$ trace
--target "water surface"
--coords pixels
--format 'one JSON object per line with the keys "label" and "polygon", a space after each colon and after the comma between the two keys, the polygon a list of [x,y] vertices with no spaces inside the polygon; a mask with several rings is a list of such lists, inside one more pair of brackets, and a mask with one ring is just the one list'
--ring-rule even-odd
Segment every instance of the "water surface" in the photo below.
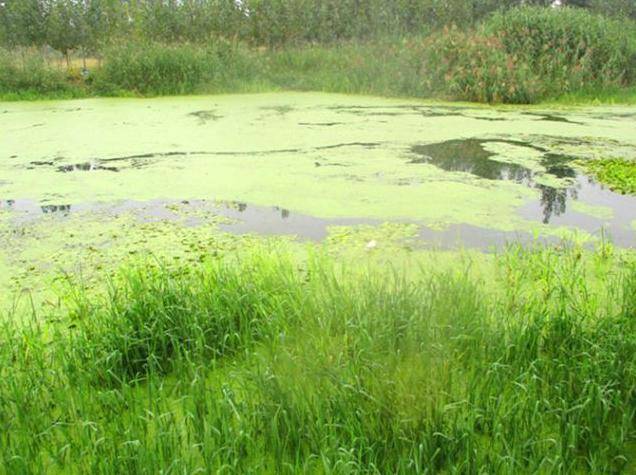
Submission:
{"label": "water surface", "polygon": [[601,157],[636,158],[636,114],[631,107],[541,109],[512,107],[499,108],[321,94],[270,94],[144,99],[96,99],[79,101],[0,104],[2,139],[0,154],[0,214],[5,230],[15,225],[15,214],[22,210],[29,216],[61,217],[97,206],[116,215],[122,203],[161,203],[206,201],[244,203],[245,209],[230,213],[221,206],[215,214],[232,220],[222,228],[236,233],[287,234],[318,240],[326,238],[330,226],[369,224],[389,221],[415,223],[421,228],[420,240],[451,246],[462,244],[483,248],[523,236],[560,237],[572,232],[592,240],[606,233],[620,246],[634,247],[636,239],[632,224],[636,219],[636,198],[613,193],[583,174],[576,161]]}

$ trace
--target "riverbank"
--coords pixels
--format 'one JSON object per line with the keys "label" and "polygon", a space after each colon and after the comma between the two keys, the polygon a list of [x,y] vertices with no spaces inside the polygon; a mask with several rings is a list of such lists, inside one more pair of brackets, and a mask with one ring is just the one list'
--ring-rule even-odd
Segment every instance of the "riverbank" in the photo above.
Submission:
{"label": "riverbank", "polygon": [[[208,49],[191,46],[124,47],[113,51],[100,60],[89,58],[86,76],[82,74],[83,60],[74,60],[68,70],[65,62],[33,50],[17,54],[5,52],[0,58],[0,101],[58,100],[97,97],[154,97],[164,95],[195,95],[295,91],[312,91],[401,98],[466,101],[463,97],[438,89],[427,83],[422,38],[347,43],[330,46],[315,45],[277,50],[255,49],[229,44]],[[636,104],[636,86],[605,86],[555,94],[532,101],[541,106],[552,106]]]}
{"label": "riverbank", "polygon": [[413,34],[384,35],[327,42],[290,42],[275,46],[260,46],[237,39],[211,38],[205,42],[166,42],[133,40],[111,43],[103,47],[95,57],[73,62],[55,55],[50,48],[0,50],[0,98],[7,100],[108,96],[113,97],[146,97],[174,95],[285,91],[313,91],[409,98],[423,98],[487,103],[533,104],[542,103],[571,104],[634,104],[636,100],[636,24],[628,19],[621,21],[574,9],[517,8],[491,15],[478,26],[464,29],[453,27]]}

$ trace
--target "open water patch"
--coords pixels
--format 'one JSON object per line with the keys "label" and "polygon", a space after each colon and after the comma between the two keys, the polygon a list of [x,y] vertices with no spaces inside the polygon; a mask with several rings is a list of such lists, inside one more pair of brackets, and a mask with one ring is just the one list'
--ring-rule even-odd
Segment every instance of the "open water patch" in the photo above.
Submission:
{"label": "open water patch", "polygon": [[[540,221],[546,224],[575,226],[582,229],[594,232],[609,225],[608,230],[615,242],[632,246],[634,236],[629,224],[636,213],[636,197],[623,195],[613,192],[583,173],[572,163],[580,157],[552,152],[547,148],[519,140],[470,138],[449,140],[442,142],[411,146],[411,152],[416,156],[409,162],[416,164],[424,163],[433,165],[446,171],[467,173],[483,179],[510,181],[539,190],[538,199],[520,209],[520,214],[527,219]],[[522,164],[503,160],[501,155],[488,149],[487,145],[497,143],[517,146],[541,153],[541,157],[538,161],[539,169],[531,168]],[[572,201],[579,201],[588,206],[608,208],[612,210],[612,219],[605,220],[580,212],[570,206]],[[556,183],[554,186],[547,184],[545,178]]]}
{"label": "open water patch", "polygon": [[[386,220],[362,218],[322,218],[295,212],[281,206],[262,206],[240,201],[194,200],[169,201],[157,200],[144,202],[129,200],[113,203],[46,204],[25,200],[0,200],[0,209],[14,212],[14,219],[10,221],[19,227],[44,217],[53,219],[49,226],[55,226],[55,220],[75,216],[85,216],[87,212],[93,219],[106,220],[128,214],[141,223],[179,223],[187,227],[201,226],[211,221],[216,222],[220,231],[238,235],[291,236],[301,241],[319,242],[325,240],[329,235],[331,227],[381,226],[385,223],[417,225],[417,233],[408,242],[409,247],[427,249],[474,249],[485,251],[498,249],[512,242],[529,244],[538,242],[536,236],[528,232],[501,231],[467,224],[454,224],[441,229],[432,228],[412,220]],[[547,237],[539,241],[547,243],[557,242],[557,238]],[[380,247],[385,243],[377,242]]]}

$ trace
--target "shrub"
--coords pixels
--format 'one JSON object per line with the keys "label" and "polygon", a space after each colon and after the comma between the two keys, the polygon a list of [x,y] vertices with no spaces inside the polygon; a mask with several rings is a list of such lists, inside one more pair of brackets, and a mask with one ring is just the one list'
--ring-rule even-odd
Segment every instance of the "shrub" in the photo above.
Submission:
{"label": "shrub", "polygon": [[621,22],[595,15],[583,10],[569,8],[557,9],[534,7],[523,7],[496,13],[479,28],[465,33],[453,27],[433,35],[426,42],[424,65],[425,82],[433,89],[458,99],[486,102],[533,103],[550,96],[584,90],[623,86],[636,79],[636,41],[634,37],[634,23],[627,20]]}
{"label": "shrub", "polygon": [[26,51],[19,55],[0,49],[0,94],[18,94],[22,95],[39,94],[50,94],[75,95],[80,89],[68,79],[66,71],[58,68],[49,66],[42,55]]}
{"label": "shrub", "polygon": [[112,93],[122,90],[132,91],[146,95],[184,94],[196,92],[206,85],[213,85],[221,80],[231,62],[233,51],[231,45],[219,41],[216,45],[196,46],[188,43],[172,45],[156,43],[140,43],[122,44],[112,47],[105,52],[103,66],[95,79],[97,90],[103,93]]}
{"label": "shrub", "polygon": [[553,93],[568,92],[592,85],[605,86],[624,84],[634,77],[636,46],[633,36],[634,24],[628,20],[619,21],[593,14],[581,9],[571,8],[556,9],[532,7],[523,7],[496,13],[484,24],[484,33],[489,36],[496,36],[502,43],[507,53],[523,60],[531,68],[544,78],[546,91]]}
{"label": "shrub", "polygon": [[528,64],[507,53],[502,42],[496,38],[485,36],[475,32],[463,32],[455,28],[446,29],[433,35],[425,43],[425,58],[423,70],[424,81],[431,90],[441,92],[458,99],[481,102],[529,103],[537,101],[542,93],[540,81]]}

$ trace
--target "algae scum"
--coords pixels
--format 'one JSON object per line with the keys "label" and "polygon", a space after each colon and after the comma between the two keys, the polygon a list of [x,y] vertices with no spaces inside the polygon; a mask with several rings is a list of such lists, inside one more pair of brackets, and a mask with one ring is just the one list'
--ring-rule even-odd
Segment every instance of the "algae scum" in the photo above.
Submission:
{"label": "algae scum", "polygon": [[[52,268],[84,257],[92,249],[102,254],[133,253],[145,246],[154,252],[161,236],[165,247],[175,247],[176,237],[247,233],[294,236],[298,239],[323,240],[363,226],[380,230],[389,221],[400,238],[409,237],[409,246],[474,247],[484,249],[513,240],[557,240],[566,235],[590,242],[608,237],[621,247],[635,246],[636,198],[612,192],[585,175],[580,161],[603,158],[636,159],[636,116],[630,107],[554,110],[483,107],[307,93],[146,99],[97,99],[80,101],[0,104],[0,233],[2,237],[0,268],[6,276],[28,269]],[[377,242],[389,238],[379,230]],[[147,235],[158,235],[150,244]]]}

